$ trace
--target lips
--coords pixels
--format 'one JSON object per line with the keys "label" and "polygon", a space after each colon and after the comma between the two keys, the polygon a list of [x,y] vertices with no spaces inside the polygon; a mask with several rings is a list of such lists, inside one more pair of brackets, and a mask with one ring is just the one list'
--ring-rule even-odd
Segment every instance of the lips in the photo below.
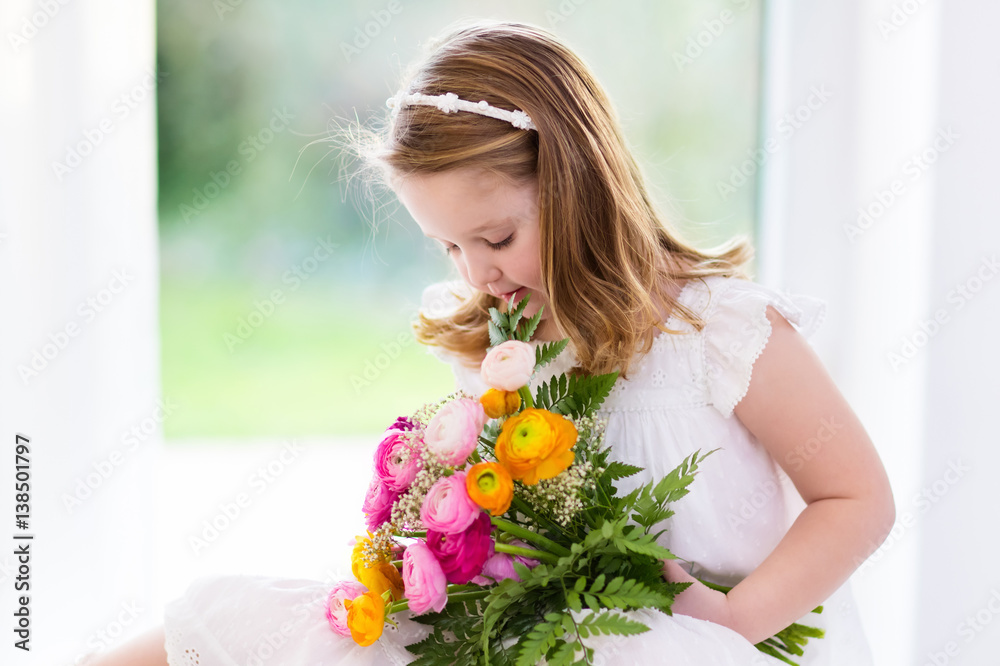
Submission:
{"label": "lips", "polygon": [[499,295],[499,297],[506,302],[510,302],[510,301],[514,296],[519,300],[524,297],[527,292],[527,287],[520,287],[514,291],[509,292]]}

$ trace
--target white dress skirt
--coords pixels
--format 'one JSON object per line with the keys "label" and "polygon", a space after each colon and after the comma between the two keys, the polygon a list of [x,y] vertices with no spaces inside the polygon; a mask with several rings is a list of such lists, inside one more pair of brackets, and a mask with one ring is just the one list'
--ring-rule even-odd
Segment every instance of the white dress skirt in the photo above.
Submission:
{"label": "white dress skirt", "polygon": [[[659,334],[650,352],[634,364],[629,380],[620,380],[598,413],[608,421],[605,438],[615,458],[646,468],[643,473],[618,482],[621,493],[669,472],[694,451],[721,448],[704,461],[688,495],[678,502],[660,542],[683,560],[695,563],[693,575],[724,585],[734,585],[756,568],[773,550],[804,505],[787,476],[732,412],[749,387],[752,367],[772,331],[765,313],[769,304],[808,339],[822,323],[827,304],[811,296],[783,294],[750,281],[716,276],[688,282],[677,299],[706,319],[702,332],[671,316],[665,326],[682,334]],[[422,639],[428,629],[400,614],[397,629],[389,626],[376,644],[364,648],[330,630],[323,611],[330,585],[315,581],[235,576],[196,580],[184,595],[168,604],[164,617],[170,666],[248,666],[405,665],[415,658],[404,646]],[[586,640],[595,650],[595,664],[659,664],[703,666],[764,666],[784,663],[763,654],[736,632],[711,622],[641,608],[628,614],[650,627],[650,631],[630,637],[602,636]],[[825,629],[826,637],[809,641],[801,666],[866,666],[873,662],[848,582],[825,602],[823,614],[808,614],[800,622]],[[436,349],[434,354],[453,366],[457,388],[478,395],[486,389],[476,372]],[[424,290],[424,308],[452,300],[465,288],[459,283],[438,283]],[[574,365],[572,344],[531,382],[533,387]]]}

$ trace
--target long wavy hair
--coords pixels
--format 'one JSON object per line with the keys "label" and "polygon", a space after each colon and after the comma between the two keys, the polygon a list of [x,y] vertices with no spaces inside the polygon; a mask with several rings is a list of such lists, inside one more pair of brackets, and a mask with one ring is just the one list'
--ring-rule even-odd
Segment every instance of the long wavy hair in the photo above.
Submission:
{"label": "long wavy hair", "polygon": [[[611,102],[585,63],[552,34],[535,26],[504,22],[478,22],[454,28],[433,43],[425,57],[404,75],[404,89],[431,95],[451,92],[466,100],[484,100],[499,108],[525,110],[538,129],[528,132],[505,122],[472,113],[445,114],[433,106],[407,106],[361,146],[362,157],[381,174],[389,188],[405,177],[465,169],[484,170],[515,183],[537,180],[541,272],[555,326],[575,345],[578,372],[599,373],[617,370],[625,377],[636,355],[648,352],[658,331],[677,333],[664,327],[666,312],[700,330],[705,322],[674,298],[683,282],[716,274],[749,279],[744,267],[754,255],[748,238],[739,235],[717,249],[702,252],[684,241],[657,211],[648,194],[643,176],[627,145]],[[414,324],[417,340],[453,353],[470,366],[480,363],[489,344],[487,328],[489,307],[505,308],[505,302],[491,294],[476,292],[443,317],[422,313]]]}

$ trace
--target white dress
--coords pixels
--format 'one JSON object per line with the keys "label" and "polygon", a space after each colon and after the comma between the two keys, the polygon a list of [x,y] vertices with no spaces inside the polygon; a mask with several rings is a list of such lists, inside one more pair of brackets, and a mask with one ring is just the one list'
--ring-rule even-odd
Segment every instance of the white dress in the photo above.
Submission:
{"label": "white dress", "polygon": [[[625,493],[640,483],[665,475],[694,451],[721,448],[704,461],[688,495],[678,502],[661,543],[683,559],[697,564],[692,574],[724,585],[734,585],[767,558],[804,505],[786,475],[732,412],[748,389],[753,364],[765,346],[771,328],[764,312],[770,304],[808,339],[822,323],[827,304],[811,296],[783,294],[744,279],[717,277],[689,281],[677,298],[706,319],[702,332],[671,316],[665,327],[685,332],[679,335],[659,333],[650,352],[634,364],[628,380],[620,380],[598,413],[608,421],[605,439],[617,458],[646,468],[642,474],[618,482]],[[362,648],[330,631],[322,611],[329,586],[317,582],[243,577],[202,579],[168,606],[164,617],[170,666],[307,666],[332,664],[403,665],[413,658],[402,646],[424,637],[426,628],[404,618],[372,647]],[[587,643],[596,649],[595,664],[660,664],[703,666],[777,665],[783,663],[762,654],[738,633],[711,622],[644,609],[629,613],[652,629],[634,637],[592,637]],[[801,666],[865,666],[873,662],[849,586],[845,585],[826,601],[823,614],[809,614],[799,621],[825,629],[826,637],[809,641]],[[477,373],[435,349],[435,355],[452,364],[458,388],[477,395],[486,390]],[[533,387],[574,365],[571,345],[532,381]],[[448,288],[462,289],[461,285],[439,283],[424,290],[424,308],[453,299]]]}

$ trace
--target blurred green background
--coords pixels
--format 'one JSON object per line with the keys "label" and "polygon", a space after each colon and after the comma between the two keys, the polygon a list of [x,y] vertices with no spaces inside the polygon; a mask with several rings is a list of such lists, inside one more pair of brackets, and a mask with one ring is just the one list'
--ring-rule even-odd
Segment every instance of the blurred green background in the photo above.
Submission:
{"label": "blurred green background", "polygon": [[573,0],[487,2],[436,0],[326,3],[306,0],[215,1],[175,0],[158,4],[158,68],[163,73],[158,98],[162,369],[163,393],[181,407],[164,425],[167,439],[375,434],[401,415],[453,390],[451,372],[410,339],[409,329],[425,284],[455,276],[446,260],[394,201],[367,201],[356,180],[349,186],[350,166],[325,138],[348,119],[370,123],[385,116],[385,99],[396,91],[401,70],[418,56],[422,45],[454,20],[471,17],[517,20],[550,28],[587,60],[614,100],[626,134],[662,207],[688,239],[703,248],[720,243],[735,233],[753,233],[754,178],[725,197],[717,187],[756,145],[760,4],[740,1],[628,2]]}

